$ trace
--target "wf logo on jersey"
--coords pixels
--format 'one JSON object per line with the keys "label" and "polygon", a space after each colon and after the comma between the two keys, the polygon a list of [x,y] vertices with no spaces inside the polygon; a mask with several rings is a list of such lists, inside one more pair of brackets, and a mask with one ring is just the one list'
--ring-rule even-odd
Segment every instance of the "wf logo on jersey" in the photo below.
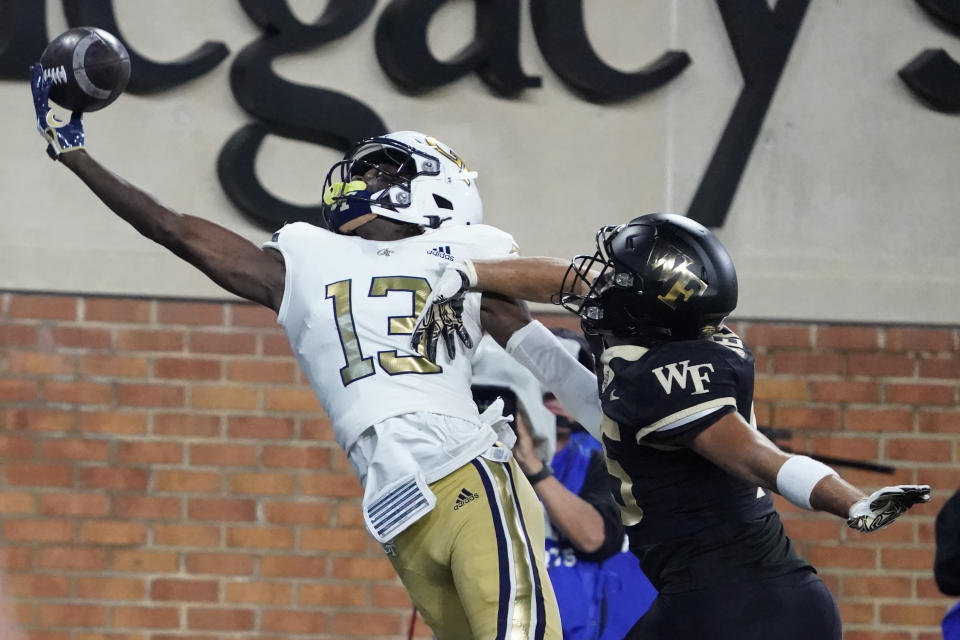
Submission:
{"label": "wf logo on jersey", "polygon": [[713,365],[709,363],[690,365],[688,360],[653,369],[653,372],[666,394],[672,394],[674,384],[686,392],[688,382],[692,383],[692,395],[698,395],[706,393],[710,390],[704,384],[710,382],[708,372],[714,372]]}
{"label": "wf logo on jersey", "polygon": [[709,285],[687,268],[695,262],[671,245],[658,239],[655,244],[648,260],[648,266],[651,272],[658,274],[659,280],[668,285],[673,281],[673,286],[666,294],[658,296],[658,299],[666,304],[672,309],[676,309],[678,303],[685,302],[694,296],[703,294]]}

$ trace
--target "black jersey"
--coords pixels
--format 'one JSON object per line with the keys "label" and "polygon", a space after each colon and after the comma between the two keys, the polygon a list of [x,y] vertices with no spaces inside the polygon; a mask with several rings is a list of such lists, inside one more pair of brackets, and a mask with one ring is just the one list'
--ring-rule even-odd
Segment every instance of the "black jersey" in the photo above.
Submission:
{"label": "black jersey", "polygon": [[807,565],[796,555],[768,494],[758,487],[730,475],[688,448],[693,438],[729,412],[736,411],[753,424],[754,359],[752,353],[734,333],[725,329],[711,338],[666,343],[652,348],[629,345],[609,347],[602,354],[603,441],[608,470],[615,483],[614,492],[631,545],[649,579],[661,592],[684,591],[718,583],[748,580],[782,574]]}

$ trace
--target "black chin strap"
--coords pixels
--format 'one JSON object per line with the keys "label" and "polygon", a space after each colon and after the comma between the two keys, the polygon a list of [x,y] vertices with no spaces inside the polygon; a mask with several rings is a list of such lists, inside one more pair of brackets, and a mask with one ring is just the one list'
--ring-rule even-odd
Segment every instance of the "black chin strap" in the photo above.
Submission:
{"label": "black chin strap", "polygon": [[423,226],[433,229],[439,228],[442,223],[452,219],[452,217],[446,217],[442,218],[437,215],[428,215],[423,217],[427,218],[427,223]]}

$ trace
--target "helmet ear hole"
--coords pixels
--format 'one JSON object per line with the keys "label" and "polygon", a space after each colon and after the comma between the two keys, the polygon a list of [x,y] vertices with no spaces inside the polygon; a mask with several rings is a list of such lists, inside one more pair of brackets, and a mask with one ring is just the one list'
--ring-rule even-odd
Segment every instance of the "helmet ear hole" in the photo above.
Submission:
{"label": "helmet ear hole", "polygon": [[450,210],[455,209],[451,201],[443,197],[438,194],[434,193],[433,198],[438,208]]}

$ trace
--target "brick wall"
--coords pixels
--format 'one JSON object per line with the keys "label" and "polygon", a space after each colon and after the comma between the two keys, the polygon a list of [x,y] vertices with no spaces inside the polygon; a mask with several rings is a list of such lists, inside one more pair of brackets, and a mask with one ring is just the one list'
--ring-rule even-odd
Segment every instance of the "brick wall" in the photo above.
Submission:
{"label": "brick wall", "polygon": [[[216,638],[406,638],[410,619],[410,604],[378,546],[364,532],[358,506],[359,487],[331,435],[331,429],[293,361],[272,314],[250,305],[0,293],[0,530],[7,587],[32,640],[212,640]],[[793,430],[792,449],[888,463],[898,467],[894,477],[859,471],[844,474],[866,490],[893,483],[927,482],[935,486],[934,501],[895,526],[866,538],[847,531],[839,520],[799,511],[777,498],[789,531],[804,555],[816,564],[838,598],[847,627],[846,640],[933,640],[950,601],[938,595],[932,579],[933,523],[937,509],[960,484],[957,447],[960,413],[956,408],[960,367],[957,330],[734,322],[758,355],[757,411],[760,423]],[[568,317],[549,317],[551,323],[575,326]],[[420,621],[417,636],[428,635]]]}

